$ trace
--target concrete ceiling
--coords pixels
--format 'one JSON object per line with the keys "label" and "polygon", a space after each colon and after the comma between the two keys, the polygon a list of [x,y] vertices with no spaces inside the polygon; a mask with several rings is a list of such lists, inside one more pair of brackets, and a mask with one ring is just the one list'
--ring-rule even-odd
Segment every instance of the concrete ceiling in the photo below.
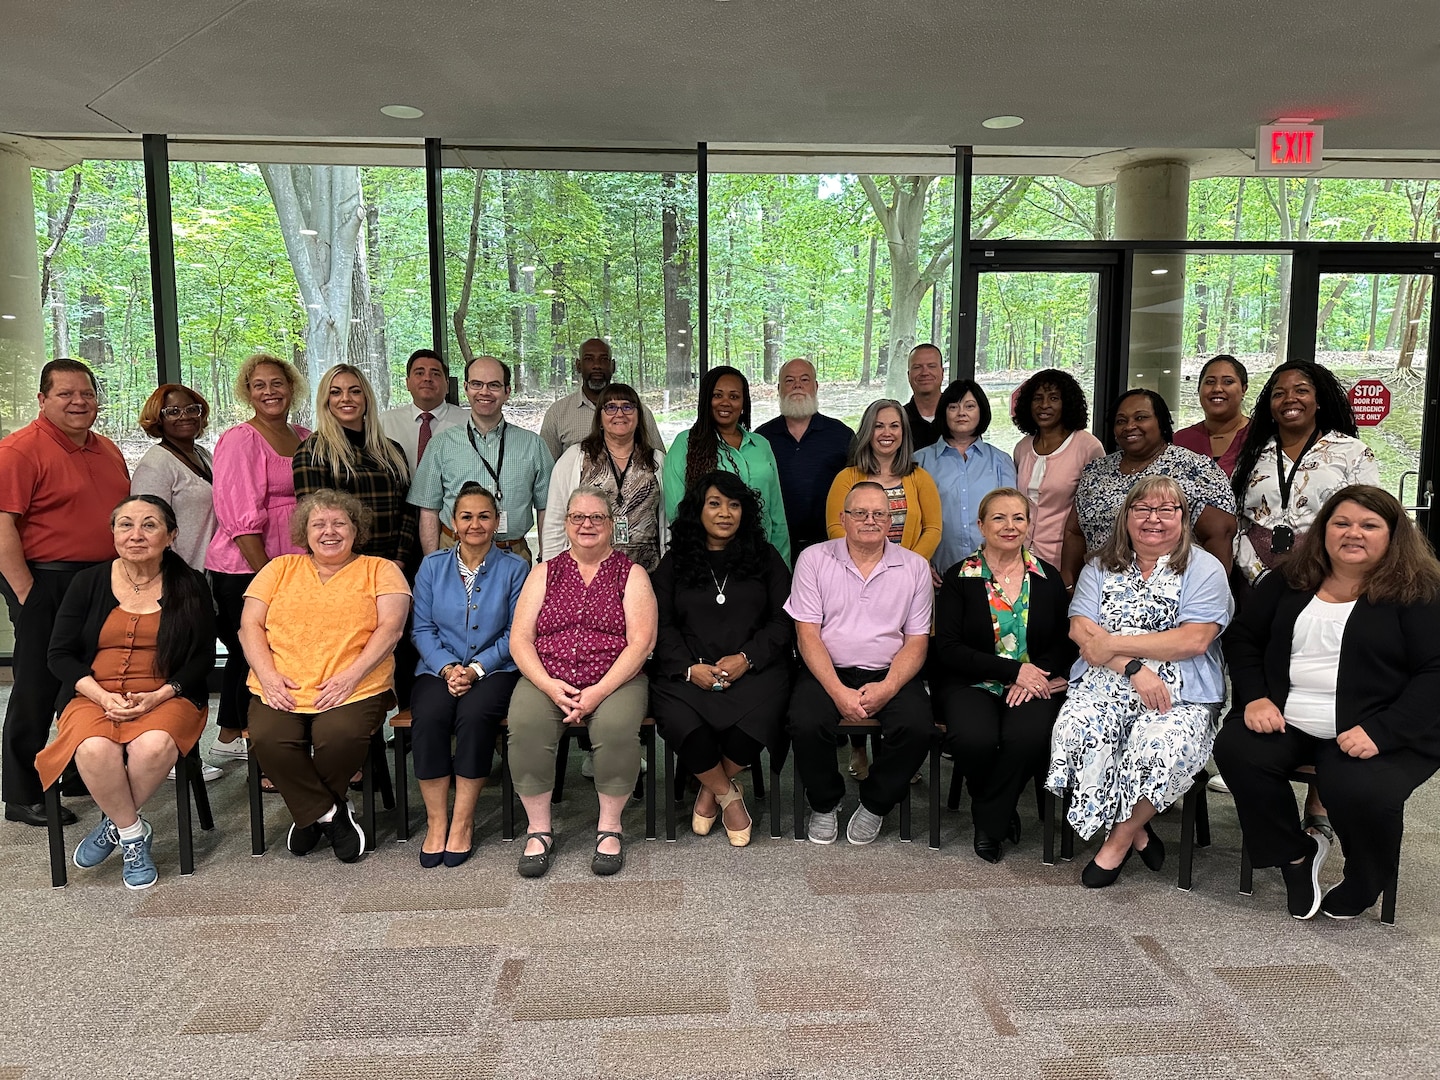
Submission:
{"label": "concrete ceiling", "polygon": [[[1019,0],[981,5],[966,0],[552,0],[546,4],[477,0],[148,0],[141,4],[0,0],[0,132],[101,135],[129,132],[315,139],[407,139],[427,136],[494,146],[691,147],[700,139],[715,144],[944,148],[956,144],[1042,148],[1058,159],[1124,153],[1128,147],[1165,147],[1225,172],[1212,150],[1242,168],[1258,124],[1300,115],[1324,122],[1327,154],[1440,158],[1440,7],[1431,0],[1309,0],[1307,4],[1225,0]],[[987,131],[980,121],[995,114],[1021,114],[1026,124],[1010,131]],[[396,102],[424,109],[420,121],[390,120],[378,110]]]}

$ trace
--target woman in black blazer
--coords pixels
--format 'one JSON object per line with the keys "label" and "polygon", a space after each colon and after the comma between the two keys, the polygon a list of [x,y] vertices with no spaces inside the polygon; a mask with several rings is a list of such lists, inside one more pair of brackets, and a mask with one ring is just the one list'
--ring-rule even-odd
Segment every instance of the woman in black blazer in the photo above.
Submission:
{"label": "woman in black blazer", "polygon": [[937,718],[946,724],[945,746],[968,779],[972,796],[975,853],[988,862],[999,862],[1001,835],[1017,843],[1021,829],[1016,808],[1024,782],[1045,767],[1051,732],[1078,648],[1068,637],[1068,598],[1058,570],[1022,547],[1032,518],[1030,502],[1018,489],[1007,487],[991,490],[979,503],[979,525],[983,541],[979,550],[946,571],[938,596],[932,660]]}
{"label": "woman in black blazer", "polygon": [[[1394,498],[1377,487],[1352,484],[1328,497],[1294,557],[1260,581],[1223,640],[1235,701],[1213,750],[1232,793],[1253,864],[1281,867],[1291,915],[1306,920],[1320,910],[1335,918],[1351,918],[1371,907],[1398,870],[1404,805],[1410,793],[1440,768],[1440,562]],[[1346,857],[1343,880],[1322,896],[1318,879],[1331,845],[1322,833],[1302,830],[1288,776],[1300,765],[1314,765],[1319,792]]]}

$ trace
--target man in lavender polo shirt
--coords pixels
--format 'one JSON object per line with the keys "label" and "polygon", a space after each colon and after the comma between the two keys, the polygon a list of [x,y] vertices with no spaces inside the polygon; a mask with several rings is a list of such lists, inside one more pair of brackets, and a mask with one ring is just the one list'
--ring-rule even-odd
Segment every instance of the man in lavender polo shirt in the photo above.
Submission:
{"label": "man in lavender polo shirt", "polygon": [[856,484],[847,495],[842,520],[845,537],[808,547],[797,560],[786,610],[796,621],[798,646],[804,665],[791,696],[789,722],[796,762],[811,809],[807,835],[812,843],[831,844],[838,835],[838,809],[846,789],[837,764],[836,749],[847,741],[839,726],[842,719],[878,719],[885,747],[860,785],[860,804],[850,819],[846,835],[851,844],[869,844],[878,834],[885,814],[900,801],[927,754],[932,723],[929,699],[920,677],[928,647],[934,590],[927,561],[885,538],[890,525],[889,500],[882,486],[868,481]]}

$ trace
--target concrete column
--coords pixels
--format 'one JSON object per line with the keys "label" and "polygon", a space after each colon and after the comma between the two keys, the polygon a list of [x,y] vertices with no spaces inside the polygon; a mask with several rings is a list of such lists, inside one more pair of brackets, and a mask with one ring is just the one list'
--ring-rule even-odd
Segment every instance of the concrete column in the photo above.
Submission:
{"label": "concrete column", "polygon": [[[1128,387],[1143,387],[1159,391],[1174,411],[1178,411],[1185,289],[1185,259],[1183,255],[1137,255],[1134,264]],[[1118,171],[1115,184],[1115,234],[1117,239],[1142,240],[1183,240],[1187,236],[1189,168],[1184,162],[1161,160],[1135,163]]]}
{"label": "concrete column", "polygon": [[30,161],[15,149],[0,146],[0,425],[8,432],[26,424],[35,416],[39,371],[45,361],[44,315],[41,306],[35,211]]}

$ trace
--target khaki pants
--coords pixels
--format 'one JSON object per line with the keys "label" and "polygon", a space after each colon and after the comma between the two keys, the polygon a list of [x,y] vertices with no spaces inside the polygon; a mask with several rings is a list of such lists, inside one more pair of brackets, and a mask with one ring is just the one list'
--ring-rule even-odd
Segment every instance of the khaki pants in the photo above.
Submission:
{"label": "khaki pants", "polygon": [[[642,763],[639,735],[648,705],[648,679],[641,673],[608,696],[586,721],[594,755],[595,787],[599,794],[620,796],[632,793]],[[509,759],[515,789],[522,797],[549,793],[554,787],[557,749],[565,725],[559,707],[523,676],[512,694],[509,711]]]}

